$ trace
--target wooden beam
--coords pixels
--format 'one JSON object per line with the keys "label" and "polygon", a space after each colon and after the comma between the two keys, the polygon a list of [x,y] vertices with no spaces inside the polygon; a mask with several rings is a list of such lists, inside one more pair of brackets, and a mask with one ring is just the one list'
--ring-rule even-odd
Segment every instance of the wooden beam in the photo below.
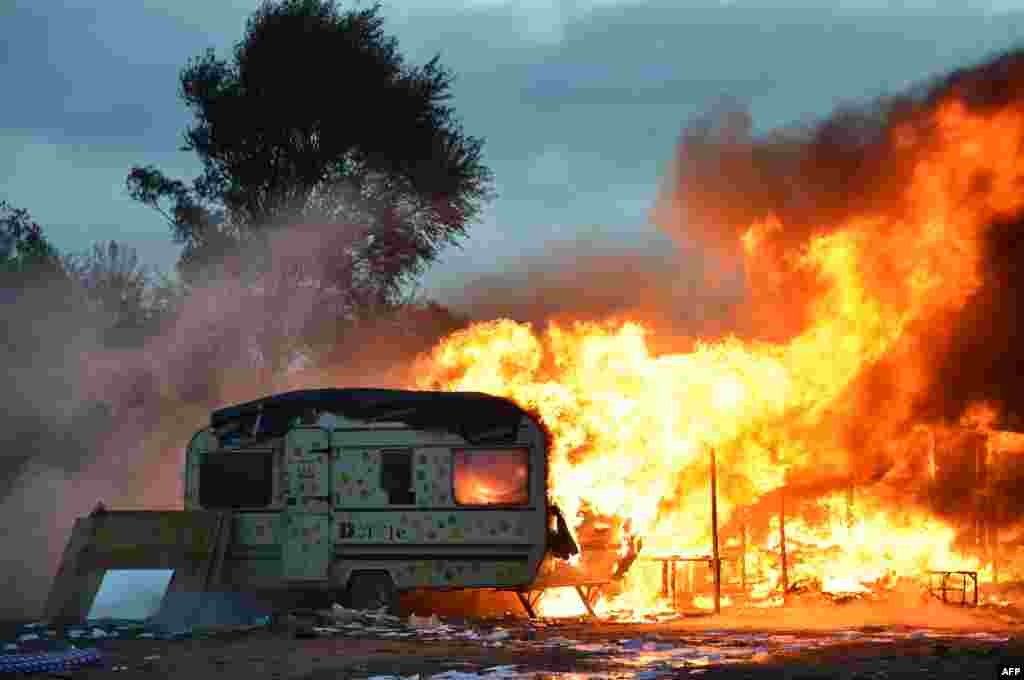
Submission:
{"label": "wooden beam", "polygon": [[710,454],[711,517],[712,525],[713,559],[714,591],[714,610],[716,614],[721,612],[721,561],[719,551],[717,509],[716,454],[714,447],[710,447]]}
{"label": "wooden beam", "polygon": [[584,590],[582,586],[574,586],[585,607],[587,611],[592,618],[598,618],[593,608],[588,595]]}
{"label": "wooden beam", "polygon": [[537,616],[534,609],[533,604],[525,593],[521,591],[516,591],[516,594],[520,602],[530,619],[535,619]]}

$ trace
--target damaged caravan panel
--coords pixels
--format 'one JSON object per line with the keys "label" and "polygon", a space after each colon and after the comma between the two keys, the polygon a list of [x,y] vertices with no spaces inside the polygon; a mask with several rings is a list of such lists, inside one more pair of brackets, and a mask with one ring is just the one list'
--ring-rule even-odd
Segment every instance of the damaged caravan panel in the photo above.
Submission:
{"label": "damaged caravan panel", "polygon": [[[209,426],[195,434],[187,448],[184,475],[184,515],[220,517],[226,526],[209,548],[210,563],[191,587],[269,593],[320,591],[355,608],[395,607],[400,590],[422,589],[495,588],[521,591],[531,589],[543,563],[578,552],[566,525],[547,498],[547,464],[551,439],[537,419],[510,400],[483,394],[363,389],[327,389],[289,392],[213,412]],[[611,557],[618,546],[607,546]]]}

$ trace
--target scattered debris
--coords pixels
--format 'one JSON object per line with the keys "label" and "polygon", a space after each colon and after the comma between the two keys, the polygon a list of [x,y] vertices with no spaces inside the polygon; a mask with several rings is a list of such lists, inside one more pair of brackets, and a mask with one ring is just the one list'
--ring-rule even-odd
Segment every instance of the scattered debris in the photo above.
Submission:
{"label": "scattered debris", "polygon": [[77,667],[96,664],[100,662],[100,656],[98,651],[94,649],[79,649],[73,647],[64,650],[41,653],[13,654],[0,654],[0,673],[36,673],[41,672],[54,673]]}
{"label": "scattered debris", "polygon": [[[436,615],[401,618],[389,615],[383,610],[371,611],[353,610],[337,605],[326,610],[295,610],[287,616],[312,637],[343,637],[380,640],[403,639],[427,642],[470,642],[482,647],[505,647],[517,660],[567,654],[580,665],[574,674],[531,668],[529,664],[485,666],[488,657],[479,657],[479,663],[441,660],[432,675],[372,675],[371,669],[362,669],[371,680],[574,680],[608,677],[647,680],[696,674],[712,666],[764,662],[782,655],[806,652],[845,643],[892,643],[917,640],[935,651],[935,656],[956,656],[950,651],[958,641],[1004,644],[1010,636],[987,632],[969,633],[887,626],[867,626],[815,633],[774,633],[719,629],[655,631],[638,635],[634,627],[632,636],[619,639],[595,639],[574,624],[560,621],[479,621],[443,620]],[[270,621],[242,626],[198,626],[170,632],[146,621],[92,620],[62,629],[65,639],[53,639],[58,632],[44,623],[25,625],[13,633],[17,642],[7,642],[0,657],[0,672],[61,672],[78,666],[99,663],[99,650],[77,648],[71,641],[97,642],[103,648],[121,640],[198,638],[225,632],[256,630]],[[153,669],[163,655],[154,653],[140,659],[138,666],[107,666],[111,671]]]}
{"label": "scattered debris", "polygon": [[428,617],[419,617],[412,613],[409,618],[408,622],[410,626],[417,628],[425,628],[440,626],[440,620],[435,614]]}

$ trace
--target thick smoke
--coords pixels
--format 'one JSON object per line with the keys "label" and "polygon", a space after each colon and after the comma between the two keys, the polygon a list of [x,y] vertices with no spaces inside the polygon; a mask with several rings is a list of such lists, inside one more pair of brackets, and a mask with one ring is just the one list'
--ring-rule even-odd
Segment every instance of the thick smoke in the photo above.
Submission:
{"label": "thick smoke", "polygon": [[999,222],[990,226],[985,245],[984,284],[970,299],[960,315],[952,321],[954,332],[952,342],[938,363],[938,369],[933,378],[930,393],[934,398],[926,405],[935,413],[949,419],[957,418],[974,402],[991,402],[1003,405],[1011,426],[1020,427],[1019,417],[1024,414],[1024,383],[1019,379],[1024,373],[1024,351],[1018,333],[1021,315],[1024,311],[1024,281],[1021,268],[1024,263],[1024,216],[1016,220]]}
{"label": "thick smoke", "polygon": [[[266,247],[256,246],[215,264],[207,278],[192,290],[170,323],[137,348],[112,349],[102,343],[102,323],[61,285],[41,285],[4,302],[5,318],[39,341],[29,361],[22,355],[10,359],[6,371],[16,389],[5,399],[7,412],[20,414],[24,433],[5,433],[5,440],[20,443],[4,452],[4,476],[0,483],[0,540],[9,548],[0,559],[0,619],[38,615],[75,519],[89,513],[99,500],[112,509],[168,509],[181,507],[183,451],[193,434],[208,422],[210,410],[289,389],[336,386],[399,387],[410,382],[405,370],[416,353],[424,350],[460,323],[441,308],[417,303],[370,319],[352,320],[352,292],[372,285],[345,254],[361,231],[336,225],[296,221],[269,234]],[[316,370],[304,366],[302,347],[290,344],[297,336],[319,339],[326,361]],[[290,360],[270,370],[269,356],[288,356]],[[36,442],[25,438],[32,432],[53,432]],[[328,277],[342,285],[316,287]]]}
{"label": "thick smoke", "polygon": [[[648,236],[626,243],[608,236],[578,241],[549,244],[543,255],[520,258],[513,268],[466,279],[462,289],[446,292],[445,303],[477,320],[508,319],[532,324],[539,329],[549,322],[570,323],[575,320],[616,319],[642,321],[652,332],[648,338],[653,351],[686,351],[692,338],[717,337],[736,327],[735,311],[741,292],[738,285],[707,286],[708,278],[722,279],[716,263],[703,259],[696,251],[677,249],[663,236]],[[713,274],[704,270],[716,266]]]}
{"label": "thick smoke", "polygon": [[[684,129],[675,166],[674,189],[664,195],[657,211],[657,224],[682,242],[700,242],[710,255],[745,268],[747,279],[744,333],[765,340],[784,341],[807,327],[808,306],[820,293],[820,283],[792,257],[815,235],[823,234],[853,216],[891,205],[907,179],[908,163],[901,162],[888,137],[888,130],[911,106],[908,99],[894,99],[843,109],[817,125],[779,130],[755,136],[751,115],[727,98]],[[759,246],[759,258],[743,262],[741,235],[752,224],[775,216],[784,228],[771,231]]]}
{"label": "thick smoke", "polygon": [[[109,412],[102,405],[90,403],[83,394],[78,376],[80,355],[98,346],[100,329],[74,289],[63,281],[44,276],[25,286],[0,290],[4,340],[0,344],[0,362],[8,389],[0,400],[0,517],[0,593],[0,618],[10,617],[34,608],[50,583],[48,570],[64,546],[52,536],[66,528],[63,508],[76,507],[77,482],[96,459],[97,444],[109,429]],[[92,493],[107,493],[103,485]]]}

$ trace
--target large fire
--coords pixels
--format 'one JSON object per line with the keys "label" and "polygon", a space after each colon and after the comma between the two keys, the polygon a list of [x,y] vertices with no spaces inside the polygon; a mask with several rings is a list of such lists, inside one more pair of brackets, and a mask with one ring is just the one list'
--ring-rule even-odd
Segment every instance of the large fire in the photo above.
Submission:
{"label": "large fire", "polygon": [[[991,577],[992,560],[979,541],[964,541],[967,526],[930,495],[944,477],[968,474],[946,445],[967,428],[983,434],[996,412],[980,403],[962,424],[945,425],[915,417],[914,405],[929,387],[929,357],[949,340],[949,323],[979,287],[985,228],[1024,213],[1019,149],[1024,147],[1024,106],[970,107],[955,90],[887,128],[887,144],[903,184],[860,206],[849,206],[835,223],[791,225],[792,215],[771,213],[734,228],[748,286],[761,318],[790,318],[793,306],[802,306],[800,328],[777,341],[725,337],[687,340],[685,351],[656,355],[649,346],[653,326],[640,319],[619,318],[553,323],[542,329],[509,320],[484,321],[446,338],[418,367],[418,388],[479,391],[506,396],[539,413],[553,435],[550,494],[576,529],[583,510],[630,520],[632,532],[644,538],[644,554],[705,554],[710,553],[709,454],[717,455],[718,515],[724,553],[744,542],[744,568],[750,592],[766,597],[779,592],[781,507],[784,503],[789,583],[815,579],[825,591],[857,592],[885,580],[916,576],[928,569],[976,569]],[[636,569],[615,603],[647,608],[657,602],[662,581],[655,570]],[[791,295],[785,286],[797,277],[814,283]],[[887,389],[875,395],[870,386],[882,375]],[[993,443],[984,464],[999,468]],[[566,604],[554,597],[547,612]]]}

